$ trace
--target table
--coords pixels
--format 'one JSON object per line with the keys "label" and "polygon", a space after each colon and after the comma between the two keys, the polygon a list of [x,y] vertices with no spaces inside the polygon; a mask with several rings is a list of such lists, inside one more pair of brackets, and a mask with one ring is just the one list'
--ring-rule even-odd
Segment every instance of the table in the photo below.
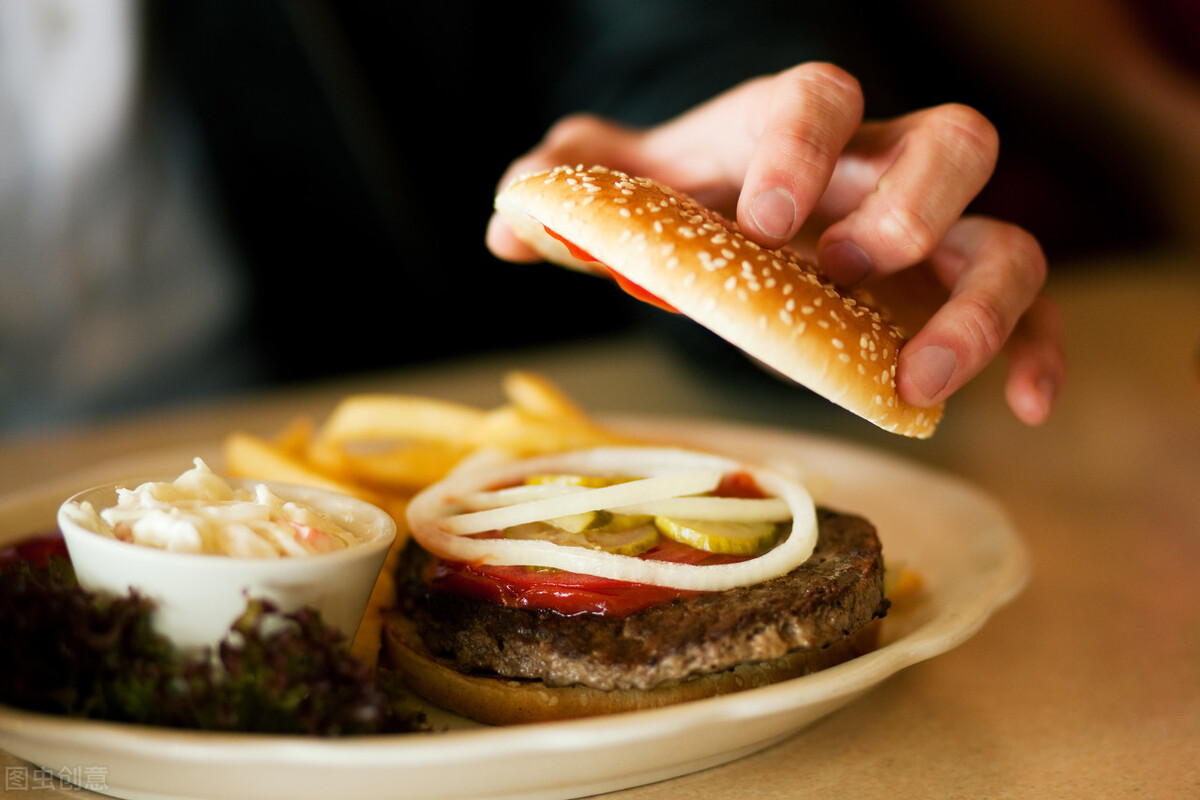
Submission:
{"label": "table", "polygon": [[[1002,365],[996,364],[954,398],[938,435],[924,443],[900,439],[771,381],[713,381],[711,372],[664,339],[638,332],[600,341],[484,357],[168,410],[104,424],[0,442],[0,492],[13,491],[132,452],[220,438],[234,428],[271,434],[299,412],[320,418],[344,394],[369,390],[415,392],[488,406],[500,402],[499,377],[509,367],[531,368],[550,376],[595,413],[697,415],[827,433],[961,475],[1004,503],[1033,552],[1034,576],[1026,590],[961,648],[897,674],[863,698],[777,745],[742,760],[681,778],[615,793],[620,800],[739,798],[750,800],[830,795],[908,797],[1176,797],[1200,795],[1200,320],[1200,272],[1187,256],[1163,252],[1097,259],[1056,272],[1049,287],[1064,311],[1071,364],[1068,382],[1055,416],[1042,428],[1025,428],[1008,413],[1001,396]],[[83,797],[82,790],[50,789],[12,793],[19,798]],[[21,768],[21,761],[3,755],[3,766]]]}

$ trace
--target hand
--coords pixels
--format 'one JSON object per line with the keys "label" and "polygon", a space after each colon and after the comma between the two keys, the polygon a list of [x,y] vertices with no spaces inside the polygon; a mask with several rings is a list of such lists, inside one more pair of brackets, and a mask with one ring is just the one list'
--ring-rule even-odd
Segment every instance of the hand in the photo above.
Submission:
{"label": "hand", "polygon": [[[931,285],[938,288],[937,305],[916,317],[916,331],[902,352],[897,379],[902,398],[918,406],[936,405],[964,385],[1004,350],[1010,360],[1005,396],[1017,417],[1033,425],[1049,416],[1066,369],[1056,308],[1040,292],[1046,276],[1046,261],[1036,240],[1023,230],[997,220],[963,215],[964,209],[990,178],[998,152],[998,137],[992,125],[976,111],[956,104],[930,108],[886,122],[863,122],[863,95],[855,78],[829,64],[811,63],[740,85],[672,121],[638,131],[593,116],[577,115],[558,122],[539,145],[509,167],[499,186],[526,172],[566,164],[600,165],[659,180],[736,219],[746,235],[767,248],[789,246],[816,258],[830,278],[841,285],[870,284],[883,289],[922,287],[921,298],[907,290],[902,296],[909,312],[919,311]],[[537,257],[494,217],[486,239],[494,255],[512,261],[533,261]]]}

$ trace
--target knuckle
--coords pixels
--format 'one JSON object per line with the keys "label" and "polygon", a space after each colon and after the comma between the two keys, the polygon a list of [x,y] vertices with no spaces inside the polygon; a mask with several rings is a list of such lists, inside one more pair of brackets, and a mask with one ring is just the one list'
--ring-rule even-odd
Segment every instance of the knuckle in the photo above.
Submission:
{"label": "knuckle", "polygon": [[1039,242],[1035,236],[1023,228],[1012,223],[999,223],[995,228],[993,250],[1005,254],[1007,268],[1010,276],[1019,282],[1026,295],[1032,297],[1043,287],[1048,277],[1048,266],[1046,258]]}
{"label": "knuckle", "polygon": [[552,125],[544,138],[545,145],[550,148],[561,149],[569,149],[579,142],[588,140],[597,133],[605,130],[608,124],[598,116],[590,113],[576,113],[562,118]]}
{"label": "knuckle", "polygon": [[981,356],[989,357],[1000,351],[1011,332],[1012,326],[1000,309],[1000,304],[985,296],[961,297],[958,313],[964,339],[971,343],[972,349]]}
{"label": "knuckle", "polygon": [[928,118],[932,134],[941,144],[956,155],[959,161],[972,165],[975,171],[990,173],[998,157],[1000,142],[998,130],[988,118],[972,107],[963,104],[951,103],[934,108]]}
{"label": "knuckle", "polygon": [[879,221],[877,231],[884,239],[889,250],[895,253],[903,263],[910,264],[917,263],[932,253],[939,241],[939,231],[935,225],[921,214],[918,209],[891,204],[886,213]]}
{"label": "knuckle", "polygon": [[861,85],[855,77],[836,65],[824,62],[807,62],[791,69],[781,75],[787,97],[799,98],[802,105],[811,106],[834,113],[839,117],[861,117],[864,102]]}
{"label": "knuckle", "polygon": [[800,65],[794,69],[794,74],[801,79],[822,86],[847,94],[861,97],[862,91],[860,83],[852,74],[832,63],[819,61],[812,61]]}
{"label": "knuckle", "polygon": [[1032,234],[1014,225],[1010,227],[1010,234],[1013,238],[1012,246],[1016,262],[1023,270],[1035,292],[1045,285],[1048,275],[1048,266],[1046,258],[1039,242]]}
{"label": "knuckle", "polygon": [[973,142],[983,151],[999,151],[999,134],[995,125],[983,114],[971,106],[957,103],[948,103],[935,108],[934,120],[948,131]]}

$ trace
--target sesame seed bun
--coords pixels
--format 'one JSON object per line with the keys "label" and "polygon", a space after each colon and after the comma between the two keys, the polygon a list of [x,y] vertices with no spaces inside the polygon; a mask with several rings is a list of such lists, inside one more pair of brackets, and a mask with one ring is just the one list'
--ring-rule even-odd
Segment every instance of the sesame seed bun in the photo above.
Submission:
{"label": "sesame seed bun", "polygon": [[841,291],[824,278],[815,265],[786,250],[768,250],[747,239],[732,222],[682,194],[653,181],[602,168],[560,168],[519,178],[496,197],[495,208],[515,234],[551,263],[588,272],[604,272],[604,267],[705,327],[783,375],[886,430],[910,437],[925,438],[933,434],[942,414],[942,407],[924,408],[905,403],[897,392],[896,373],[899,352],[906,340],[904,334],[866,301]]}

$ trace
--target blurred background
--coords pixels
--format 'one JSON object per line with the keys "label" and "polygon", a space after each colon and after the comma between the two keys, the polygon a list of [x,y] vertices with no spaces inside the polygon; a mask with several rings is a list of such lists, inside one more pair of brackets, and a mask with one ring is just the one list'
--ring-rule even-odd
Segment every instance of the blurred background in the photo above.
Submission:
{"label": "blurred background", "polygon": [[1019,222],[1039,236],[1055,268],[1127,248],[1191,247],[1200,210],[1200,91],[1193,82],[1200,50],[1200,6],[1189,0],[1065,0],[1051,4],[1009,0],[812,2],[608,1],[383,3],[204,0],[0,0],[0,437],[251,389],[285,385],[538,343],[590,338],[640,325],[658,325],[706,369],[737,369],[742,362],[694,327],[637,304],[602,282],[549,267],[505,265],[488,255],[482,239],[497,179],[561,115],[586,109],[638,126],[663,121],[748,77],[816,59],[838,62],[863,82],[868,117],[885,117],[946,101],[967,102],[987,114],[1001,130],[1002,154],[996,175],[973,209]]}

